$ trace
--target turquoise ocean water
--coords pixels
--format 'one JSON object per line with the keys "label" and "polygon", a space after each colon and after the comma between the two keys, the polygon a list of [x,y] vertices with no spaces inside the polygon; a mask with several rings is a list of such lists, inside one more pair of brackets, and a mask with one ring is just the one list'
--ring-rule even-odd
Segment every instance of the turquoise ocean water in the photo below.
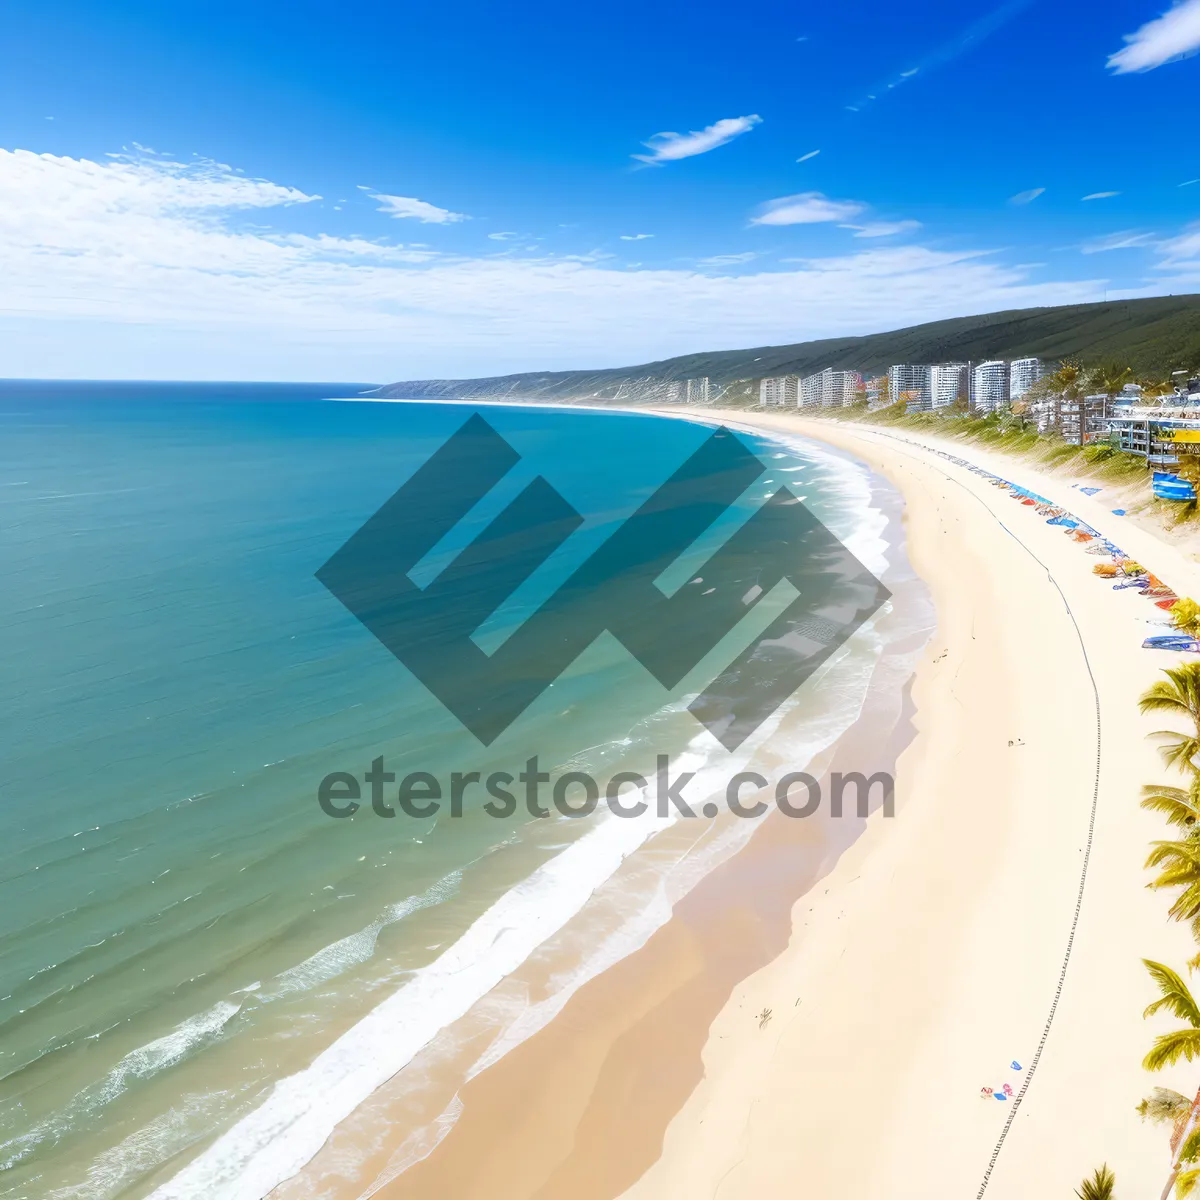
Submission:
{"label": "turquoise ocean water", "polygon": [[[668,694],[612,638],[602,637],[497,742],[483,748],[315,581],[314,572],[474,410],[454,405],[339,402],[355,385],[121,385],[0,383],[0,727],[3,731],[3,805],[0,809],[0,1197],[257,1197],[305,1163],[335,1123],[561,928],[623,861],[652,842],[661,825],[597,818],[493,819],[469,801],[461,818],[381,820],[364,807],[352,820],[330,820],[315,803],[319,780],[334,770],[361,775],[378,755],[392,772],[517,771],[532,752],[548,772],[651,770],[655,754],[714,773],[734,762],[685,710],[706,668]],[[491,506],[464,522],[464,539],[539,472],[587,519],[562,552],[479,636],[486,649],[681,464],[709,433],[701,426],[647,415],[496,406],[485,416],[522,457]],[[882,524],[857,467],[810,447],[749,439],[768,471],[680,569],[700,565],[733,526],[785,482],[878,572]],[[824,745],[853,719],[876,651],[866,630],[824,674],[806,748]],[[711,656],[720,667],[769,620],[767,610]],[[686,879],[739,843],[731,830]],[[513,1043],[513,1013],[498,1019],[496,1048]],[[420,569],[431,579],[455,547],[445,546]]]}

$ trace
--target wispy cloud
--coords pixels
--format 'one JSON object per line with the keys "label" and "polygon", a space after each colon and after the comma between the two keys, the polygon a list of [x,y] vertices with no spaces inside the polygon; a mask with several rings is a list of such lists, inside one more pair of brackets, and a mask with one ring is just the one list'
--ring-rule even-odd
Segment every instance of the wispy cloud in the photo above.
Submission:
{"label": "wispy cloud", "polygon": [[842,336],[965,314],[1085,301],[1097,295],[1097,280],[1034,279],[1031,269],[971,250],[939,251],[916,245],[855,244],[854,252],[812,259],[789,268],[634,268],[596,255],[556,256],[545,252],[474,256],[437,254],[427,248],[310,232],[322,213],[307,193],[214,164],[121,159],[95,162],[0,149],[0,351],[11,374],[60,372],[99,377],[398,379],[635,362],[726,345],[786,343],[802,328],[809,337]]}
{"label": "wispy cloud", "polygon": [[1125,35],[1126,46],[1109,57],[1107,66],[1118,74],[1147,71],[1194,54],[1200,49],[1200,0],[1183,0],[1159,17],[1144,24],[1133,34]]}
{"label": "wispy cloud", "polygon": [[758,252],[749,251],[736,254],[715,255],[697,260],[701,265],[714,266],[731,266],[748,262],[758,257]]}
{"label": "wispy cloud", "polygon": [[487,237],[492,240],[501,241],[508,241],[522,236],[518,233],[513,231],[500,231],[487,234]]}
{"label": "wispy cloud", "polygon": [[1164,259],[1160,266],[1175,268],[1182,266],[1200,267],[1200,222],[1187,226],[1181,234],[1160,243],[1160,248],[1164,254]]}
{"label": "wispy cloud", "polygon": [[373,199],[379,202],[379,211],[398,219],[415,219],[424,224],[442,224],[459,222],[469,219],[467,215],[450,211],[419,199],[379,193],[364,188]]}
{"label": "wispy cloud", "polygon": [[1185,181],[1177,185],[1177,187],[1187,187],[1200,182],[1200,178]]}
{"label": "wispy cloud", "polygon": [[1082,201],[1090,201],[1115,197],[1121,194],[1119,191],[1102,191],[1089,194],[1082,197]]}
{"label": "wispy cloud", "polygon": [[883,86],[876,86],[862,98],[845,107],[850,111],[858,112],[891,90],[906,84],[920,74],[950,63],[976,46],[1031,5],[1034,0],[1008,0],[1004,4],[977,20],[953,38],[934,49],[916,65],[901,72]]}
{"label": "wispy cloud", "polygon": [[1010,198],[1009,203],[1015,205],[1027,205],[1044,193],[1046,189],[1043,186],[1018,193]]}
{"label": "wispy cloud", "polygon": [[620,240],[631,241],[638,241],[648,239],[653,237],[656,235],[645,233],[638,233],[633,235],[620,235]]}
{"label": "wispy cloud", "polygon": [[867,205],[856,201],[830,199],[819,192],[807,192],[775,199],[765,204],[758,215],[751,219],[751,224],[777,226],[848,221],[866,209]]}
{"label": "wispy cloud", "polygon": [[637,154],[630,156],[650,165],[679,160],[708,152],[749,131],[762,120],[756,113],[748,116],[721,119],[705,129],[684,134],[669,132],[655,134],[642,144],[652,152],[648,155]]}
{"label": "wispy cloud", "polygon": [[892,236],[903,233],[911,232],[922,227],[922,222],[912,219],[906,219],[892,222],[881,221],[877,222],[870,222],[861,225],[842,223],[839,227],[854,230],[854,236],[860,238],[872,238]]}
{"label": "wispy cloud", "polygon": [[1083,254],[1090,254],[1146,246],[1154,243],[1155,237],[1154,233],[1134,231],[1119,231],[1090,241],[1083,244],[1080,248]]}
{"label": "wispy cloud", "polygon": [[809,160],[820,154],[820,149],[809,152],[803,155],[796,160],[797,163],[801,163]]}

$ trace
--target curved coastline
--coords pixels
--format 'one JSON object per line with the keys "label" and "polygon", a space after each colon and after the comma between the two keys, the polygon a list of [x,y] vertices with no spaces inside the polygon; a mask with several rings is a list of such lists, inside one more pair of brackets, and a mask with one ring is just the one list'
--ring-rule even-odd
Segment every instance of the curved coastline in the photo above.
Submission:
{"label": "curved coastline", "polygon": [[[403,1074],[385,1085],[339,1126],[313,1161],[271,1194],[279,1200],[319,1193],[342,1196],[535,1195],[543,1187],[575,1197],[613,1195],[653,1163],[666,1124],[700,1079],[700,1054],[708,1026],[737,982],[774,959],[788,944],[791,908],[863,830],[864,821],[789,822],[780,818],[757,825],[747,845],[712,860],[709,869],[664,905],[636,939],[552,1005],[551,1017],[507,1039],[503,1054],[487,1051],[487,1035],[469,1023],[438,1048],[428,1047]],[[896,600],[876,623],[887,648],[876,661],[855,722],[822,751],[813,772],[890,770],[911,733],[907,688],[917,657],[931,633],[932,615],[923,586],[904,558],[899,494],[856,459],[857,477],[870,482],[858,500],[876,509],[889,563],[885,579]],[[812,712],[795,712],[764,742],[759,759],[781,771],[807,765],[812,757],[797,740]],[[531,994],[544,995],[545,974],[554,975],[553,956],[527,981]],[[408,1074],[418,1076],[425,1102],[415,1103]],[[784,446],[795,439],[754,428]],[[820,453],[846,459],[842,451],[825,446]],[[635,1106],[626,1103],[631,1089],[643,1096]]]}
{"label": "curved coastline", "polygon": [[[771,871],[771,857],[754,858],[754,843],[692,892],[648,946],[583,987],[559,1018],[461,1091],[455,1130],[424,1159],[377,1191],[396,1200],[442,1195],[482,1199],[769,1200],[806,1192],[871,1200],[903,1183],[900,1194],[1025,1197],[1033,1179],[1046,1194],[1070,1194],[1080,1177],[1105,1160],[1131,1185],[1158,1188],[1166,1165],[1161,1138],[1132,1111],[1149,1084],[1139,1065],[1147,1034],[1139,1015],[1150,997],[1136,961],[1143,955],[1174,961],[1190,952],[1188,934],[1167,924],[1143,882],[1140,848],[1156,834],[1155,822],[1135,805],[1140,784],[1161,770],[1133,700],[1173,657],[1140,649],[1151,615],[1135,596],[1105,588],[1076,544],[964,465],[963,458],[1050,498],[1119,542],[1184,594],[1200,594],[1200,565],[1163,539],[1122,521],[1095,498],[1011,459],[927,437],[900,437],[850,425],[769,414],[711,413],[705,419],[816,438],[866,461],[902,492],[907,552],[933,594],[938,624],[912,685],[914,736],[897,761],[897,820],[875,820],[790,907],[759,967],[742,951],[764,927],[720,927],[721,897],[751,893]],[[1006,1081],[1021,1104],[991,1101]],[[1161,1082],[1189,1091],[1187,1071]],[[390,1114],[372,1114],[385,1139]],[[1086,1096],[1087,1120],[1071,1118]]]}

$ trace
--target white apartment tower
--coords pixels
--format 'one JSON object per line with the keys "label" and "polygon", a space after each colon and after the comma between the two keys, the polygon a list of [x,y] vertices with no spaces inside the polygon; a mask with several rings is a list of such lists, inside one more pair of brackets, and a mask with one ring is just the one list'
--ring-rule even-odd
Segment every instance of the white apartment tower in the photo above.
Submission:
{"label": "white apartment tower", "polygon": [[827,368],[821,374],[821,404],[827,407],[840,407],[853,404],[862,381],[859,373],[851,371],[837,371]]}
{"label": "white apartment tower", "polygon": [[973,407],[978,411],[991,413],[1009,402],[1009,366],[1005,361],[991,360],[979,364],[974,368],[972,382]]}
{"label": "white apartment tower", "polygon": [[959,363],[937,364],[930,368],[930,408],[939,409],[953,406],[960,397],[965,399],[968,394],[968,368],[966,364]]}
{"label": "white apartment tower", "polygon": [[928,410],[931,406],[931,368],[923,365],[903,364],[890,366],[888,371],[889,393],[893,404],[904,398],[907,402],[907,411],[912,412]]}
{"label": "white apartment tower", "polygon": [[710,377],[701,377],[686,380],[686,403],[708,403],[710,396]]}
{"label": "white apartment tower", "polygon": [[815,374],[803,378],[800,382],[798,404],[802,407],[822,406],[823,402],[823,383],[821,374]]}
{"label": "white apartment tower", "polygon": [[861,376],[855,371],[838,371],[827,367],[819,373],[805,377],[800,381],[799,402],[801,407],[817,406],[828,407],[840,407],[854,403],[862,384]]}
{"label": "white apartment tower", "polygon": [[1013,401],[1021,399],[1031,387],[1042,378],[1043,370],[1039,359],[1035,357],[1012,360],[1010,367],[1009,399]]}
{"label": "white apartment tower", "polygon": [[798,376],[791,375],[781,377],[765,378],[760,381],[759,398],[760,405],[767,406],[774,406],[795,405],[797,401]]}

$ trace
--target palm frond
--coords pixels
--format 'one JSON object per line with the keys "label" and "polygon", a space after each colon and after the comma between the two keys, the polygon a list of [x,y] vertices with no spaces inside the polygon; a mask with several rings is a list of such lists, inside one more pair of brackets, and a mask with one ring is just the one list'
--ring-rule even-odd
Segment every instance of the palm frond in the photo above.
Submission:
{"label": "palm frond", "polygon": [[1200,711],[1200,679],[1195,671],[1189,670],[1197,664],[1186,664],[1182,667],[1164,670],[1167,680],[1158,680],[1145,690],[1138,701],[1140,710],[1144,713],[1155,711],[1167,711],[1185,713]]}
{"label": "palm frond", "polygon": [[1149,1071],[1156,1071],[1175,1064],[1182,1058],[1189,1062],[1200,1056],[1200,1030],[1190,1029],[1182,1029],[1159,1035],[1143,1060],[1143,1068]]}
{"label": "palm frond", "polygon": [[1162,994],[1144,1010],[1144,1017],[1148,1017],[1163,1009],[1192,1026],[1194,1030],[1200,1030],[1200,1008],[1183,979],[1172,969],[1163,964],[1144,959],[1143,963]]}
{"label": "palm frond", "polygon": [[[1200,740],[1193,737],[1173,734],[1173,740],[1160,746],[1159,751],[1165,765],[1181,771],[1196,770],[1194,761],[1200,750]],[[1157,731],[1155,736],[1166,735],[1169,731]]]}
{"label": "palm frond", "polygon": [[1113,1200],[1114,1194],[1115,1178],[1113,1172],[1104,1163],[1101,1167],[1097,1168],[1090,1179],[1085,1179],[1075,1194],[1080,1200]]}
{"label": "palm frond", "polygon": [[1145,868],[1158,867],[1167,864],[1167,870],[1183,870],[1194,869],[1200,874],[1200,844],[1188,839],[1171,839],[1151,842],[1151,850],[1144,864]]}
{"label": "palm frond", "polygon": [[1193,825],[1200,819],[1200,808],[1194,795],[1195,788],[1188,790],[1162,785],[1145,785],[1142,790],[1140,805],[1145,810],[1159,813],[1164,816],[1171,825],[1183,828]]}
{"label": "palm frond", "polygon": [[[1194,876],[1189,875],[1187,888],[1177,897],[1168,910],[1171,917],[1177,921],[1194,921],[1200,914],[1200,882],[1195,881]],[[1179,886],[1178,883],[1171,885],[1164,884],[1163,886]]]}

